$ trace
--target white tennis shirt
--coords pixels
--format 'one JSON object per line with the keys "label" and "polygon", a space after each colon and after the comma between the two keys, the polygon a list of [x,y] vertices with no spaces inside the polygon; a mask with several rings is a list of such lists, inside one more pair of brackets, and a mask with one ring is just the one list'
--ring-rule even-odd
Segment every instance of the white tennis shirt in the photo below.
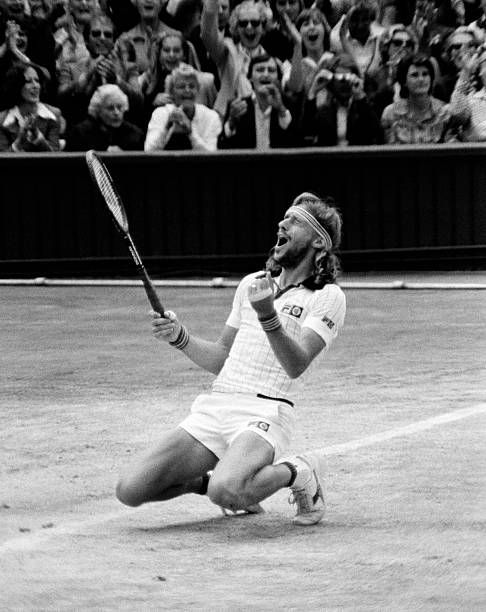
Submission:
{"label": "white tennis shirt", "polygon": [[[225,324],[239,329],[227,359],[213,385],[213,391],[219,392],[260,394],[287,399],[293,381],[287,374],[277,359],[250,303],[247,294],[249,285],[260,272],[251,274],[242,279],[235,293],[232,310]],[[345,295],[336,284],[328,284],[324,288],[314,291],[302,286],[292,287],[275,300],[275,308],[286,332],[295,340],[299,340],[302,327],[310,328],[324,340],[327,351],[344,323],[346,307]]]}

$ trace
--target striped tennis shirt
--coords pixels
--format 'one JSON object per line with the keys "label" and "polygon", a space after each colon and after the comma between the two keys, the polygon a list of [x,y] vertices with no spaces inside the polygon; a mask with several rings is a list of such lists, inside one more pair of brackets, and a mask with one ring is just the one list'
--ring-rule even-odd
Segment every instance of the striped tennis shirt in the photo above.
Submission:
{"label": "striped tennis shirt", "polygon": [[[227,360],[213,384],[213,391],[218,392],[262,394],[287,399],[293,381],[287,374],[277,359],[251,305],[248,298],[248,288],[253,279],[261,273],[255,273],[247,276],[241,281],[235,293],[232,309],[226,324],[238,330]],[[327,351],[344,323],[346,306],[345,295],[336,284],[330,284],[321,289],[311,290],[301,285],[288,289],[275,299],[274,305],[285,331],[295,340],[299,340],[302,328],[310,328],[323,339]]]}

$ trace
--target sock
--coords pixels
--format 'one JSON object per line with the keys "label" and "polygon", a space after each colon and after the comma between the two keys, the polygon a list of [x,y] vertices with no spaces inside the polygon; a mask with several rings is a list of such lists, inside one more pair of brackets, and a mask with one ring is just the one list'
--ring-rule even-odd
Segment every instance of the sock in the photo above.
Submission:
{"label": "sock", "polygon": [[207,494],[209,479],[210,478],[208,474],[205,474],[205,475],[201,477],[201,486],[199,492],[198,490],[198,494],[202,495],[206,495]]}
{"label": "sock", "polygon": [[290,487],[294,484],[294,483],[297,476],[297,469],[295,465],[288,461],[282,461],[281,464],[286,465],[289,469],[291,473],[291,476],[289,481],[287,485],[285,486]]}
{"label": "sock", "polygon": [[297,489],[304,488],[312,479],[312,471],[309,470],[309,465],[305,461],[301,461],[299,457],[294,457],[292,461],[282,461],[281,463],[285,464],[289,468],[291,472],[291,478],[287,486]]}

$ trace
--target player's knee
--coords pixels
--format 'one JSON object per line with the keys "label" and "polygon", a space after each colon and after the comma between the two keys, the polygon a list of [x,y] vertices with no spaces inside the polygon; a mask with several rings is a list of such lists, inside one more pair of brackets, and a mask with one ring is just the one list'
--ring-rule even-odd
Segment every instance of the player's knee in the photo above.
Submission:
{"label": "player's knee", "polygon": [[246,497],[243,489],[235,481],[219,481],[213,482],[211,478],[208,487],[208,495],[212,502],[222,507],[235,510],[246,507]]}
{"label": "player's knee", "polygon": [[141,497],[139,491],[135,488],[130,486],[121,479],[117,484],[115,492],[116,496],[119,501],[125,505],[132,507],[136,507],[141,505],[144,501]]}

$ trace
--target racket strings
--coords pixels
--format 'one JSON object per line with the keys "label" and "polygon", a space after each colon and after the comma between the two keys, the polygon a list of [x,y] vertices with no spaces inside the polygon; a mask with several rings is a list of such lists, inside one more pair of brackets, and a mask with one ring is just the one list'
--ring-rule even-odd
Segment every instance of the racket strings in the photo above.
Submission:
{"label": "racket strings", "polygon": [[92,163],[91,167],[93,171],[96,181],[105,200],[117,223],[127,232],[128,226],[128,222],[124,211],[121,205],[120,200],[113,186],[112,181],[107,172],[99,163]]}

